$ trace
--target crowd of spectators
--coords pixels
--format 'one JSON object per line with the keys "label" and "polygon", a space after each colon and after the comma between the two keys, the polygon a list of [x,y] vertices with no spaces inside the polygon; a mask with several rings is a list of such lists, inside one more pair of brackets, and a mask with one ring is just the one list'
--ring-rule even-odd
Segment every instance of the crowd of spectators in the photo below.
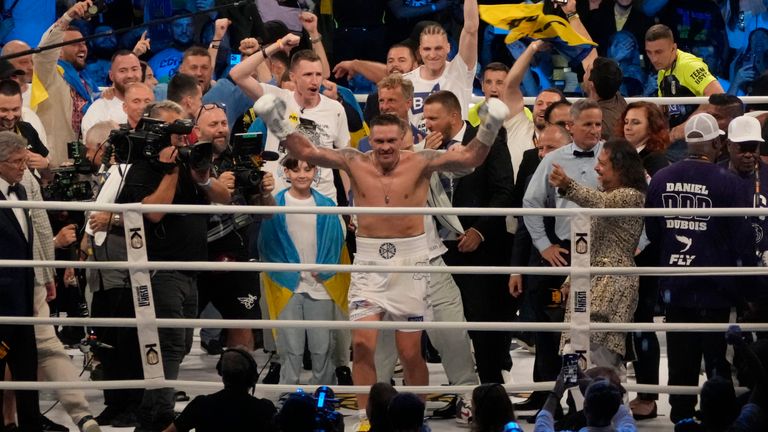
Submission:
{"label": "crowd of spectators", "polygon": [[[30,8],[23,0],[4,4],[0,69],[0,199],[94,201],[101,203],[310,206],[399,206],[413,203],[429,207],[518,208],[663,208],[768,207],[768,113],[763,105],[745,105],[738,97],[768,93],[768,3],[760,0],[604,0],[545,2],[544,8],[582,38],[596,42],[577,55],[550,40],[523,39],[507,45],[503,40],[510,29],[483,23],[478,0],[331,0],[230,2],[165,0],[56,2],[56,18],[33,36],[19,19]],[[271,352],[264,384],[301,384],[301,369],[311,370],[310,385],[375,385],[358,399],[358,430],[423,431],[424,399],[389,387],[399,355],[407,385],[428,384],[426,361],[442,364],[451,385],[480,386],[431,413],[485,431],[516,430],[515,412],[538,411],[536,431],[614,427],[634,431],[636,421],[658,416],[657,394],[641,393],[625,405],[626,367],[632,361],[638,384],[659,384],[660,347],[656,332],[594,332],[586,344],[590,381],[570,390],[569,413],[562,422],[563,356],[575,350],[570,333],[539,332],[288,329],[257,331],[234,328],[202,331],[202,347],[210,354],[220,354],[225,391],[197,400],[175,421],[173,388],[104,390],[105,411],[92,414],[82,391],[60,391],[58,398],[81,431],[98,432],[101,425],[137,427],[137,431],[190,430],[204,407],[242,407],[248,414],[269,416],[264,428],[280,428],[297,417],[276,415],[271,403],[243,396],[256,384],[254,349]],[[139,249],[152,261],[183,261],[349,264],[389,265],[398,252],[417,251],[406,263],[428,266],[569,266],[574,250],[569,217],[434,216],[402,218],[285,214],[264,218],[243,214],[145,213],[141,227],[121,213],[7,209],[0,212],[2,259],[126,261]],[[133,291],[151,284],[153,317],[180,318],[522,322],[561,322],[573,319],[571,279],[556,275],[265,272],[160,270],[138,276],[127,270],[0,269],[1,316],[66,315],[123,318],[146,314]],[[629,217],[592,219],[591,262],[594,267],[768,266],[765,217]],[[700,400],[692,395],[670,395],[671,419],[682,430],[761,430],[765,414],[762,333],[750,349],[751,335],[731,331],[726,339],[722,332],[668,332],[669,385],[697,385],[702,359],[709,379]],[[719,323],[764,321],[768,303],[765,279],[721,276],[673,277],[594,275],[590,282],[592,322],[642,322]],[[59,329],[23,326],[0,326],[0,364],[14,380],[34,380],[36,362],[45,380],[75,380],[63,346],[89,342],[104,380],[138,379],[159,362],[167,379],[175,379],[192,343],[192,329],[161,328],[154,346],[136,328]],[[514,366],[509,352],[513,339],[536,350],[532,380],[558,382],[553,392],[536,392],[514,407],[502,386]],[[6,428],[17,422],[20,430],[63,430],[40,413],[37,392],[18,391],[16,406],[7,396],[3,410]],[[625,101],[630,96],[707,96],[708,103],[691,105]],[[751,396],[732,399],[732,370]],[[308,404],[301,394],[285,403],[299,412]],[[734,366],[725,351],[729,342],[738,353]]]}

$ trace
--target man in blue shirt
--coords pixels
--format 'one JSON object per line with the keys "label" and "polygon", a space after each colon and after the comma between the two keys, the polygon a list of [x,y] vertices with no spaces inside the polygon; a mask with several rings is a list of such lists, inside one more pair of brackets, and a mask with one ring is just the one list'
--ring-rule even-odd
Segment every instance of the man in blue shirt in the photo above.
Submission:
{"label": "man in blue shirt", "polygon": [[[523,199],[523,208],[578,208],[576,204],[560,196],[550,184],[548,180],[553,164],[558,164],[564,169],[568,176],[589,187],[597,188],[598,184],[597,175],[594,169],[597,161],[597,156],[602,148],[602,112],[596,101],[582,100],[575,103],[571,108],[573,123],[571,130],[573,142],[550,153],[541,162],[532,177]],[[542,255],[540,266],[560,267],[569,265],[570,233],[570,220],[566,217],[555,217],[555,239],[548,236],[545,230],[544,216],[525,216],[524,221],[534,245]],[[563,320],[564,309],[560,307],[549,307],[553,302],[552,293],[558,290],[565,280],[565,276],[532,276],[530,284],[537,322],[559,322]],[[535,381],[553,381],[559,373],[561,364],[558,352],[559,346],[560,334],[552,332],[540,332],[535,334],[536,354],[533,377]],[[546,399],[546,392],[536,392],[523,404],[518,404],[515,410],[531,410],[541,408]]]}

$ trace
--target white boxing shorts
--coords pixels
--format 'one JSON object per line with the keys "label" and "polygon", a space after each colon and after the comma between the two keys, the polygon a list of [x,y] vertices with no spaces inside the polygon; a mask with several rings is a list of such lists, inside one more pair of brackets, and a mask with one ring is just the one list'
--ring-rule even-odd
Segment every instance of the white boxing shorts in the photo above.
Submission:
{"label": "white boxing shorts", "polygon": [[[348,296],[350,320],[355,321],[373,315],[381,315],[381,320],[392,321],[422,321],[429,320],[429,307],[426,297],[430,273],[392,273],[384,271],[375,273],[353,272]],[[429,266],[429,249],[426,236],[423,234],[415,237],[403,238],[376,238],[356,237],[357,249],[354,261],[354,265],[373,265],[382,267],[393,266]]]}

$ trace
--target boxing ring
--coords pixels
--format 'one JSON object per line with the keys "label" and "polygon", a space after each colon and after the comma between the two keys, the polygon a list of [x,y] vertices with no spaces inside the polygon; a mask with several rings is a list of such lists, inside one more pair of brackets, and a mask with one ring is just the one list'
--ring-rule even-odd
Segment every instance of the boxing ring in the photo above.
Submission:
{"label": "boxing ring", "polygon": [[[262,215],[281,213],[299,214],[480,215],[503,216],[511,215],[520,216],[534,215],[570,217],[573,242],[571,267],[454,266],[430,267],[429,273],[571,275],[571,289],[569,301],[573,302],[583,291],[588,298],[591,275],[596,274],[627,275],[703,276],[724,275],[745,276],[768,275],[768,267],[590,267],[589,260],[590,221],[592,217],[630,216],[768,216],[768,208],[644,209],[633,208],[611,209],[417,208],[347,207],[292,207],[112,204],[70,202],[0,201],[0,208],[22,207],[54,210],[119,212],[123,214],[129,253],[128,262],[1,260],[0,267],[44,267],[127,270],[131,272],[135,306],[142,304],[146,313],[137,310],[137,318],[80,318],[0,317],[0,325],[38,325],[42,324],[101,327],[122,327],[137,326],[142,347],[157,340],[157,328],[188,328],[192,327],[269,329],[278,328],[305,328],[309,325],[322,328],[431,329],[453,329],[495,331],[512,331],[571,332],[572,346],[576,352],[587,352],[590,332],[621,331],[646,331],[725,332],[730,324],[646,323],[590,323],[588,309],[575,308],[571,322],[555,323],[515,322],[366,322],[262,320],[156,319],[152,308],[151,289],[146,289],[150,270],[225,271],[267,271],[378,272],[381,267],[366,265],[332,265],[255,262],[245,263],[148,261],[132,255],[130,250],[143,250],[130,245],[132,235],[141,234],[143,227],[142,214],[150,212],[197,214],[220,214],[243,213]],[[106,381],[0,382],[0,389],[26,390],[146,388],[173,387],[183,389],[215,390],[223,387],[220,382],[180,380],[165,380],[161,362],[150,359],[143,353],[145,380]],[[623,386],[630,392],[681,394],[697,394],[701,388],[693,386],[640,385],[627,383]],[[475,386],[441,386],[409,386],[400,388],[417,393],[470,393]],[[509,393],[552,389],[554,382],[526,382],[504,385]],[[266,393],[282,393],[295,391],[296,385],[273,385],[259,384],[259,391]],[[424,266],[387,266],[387,272],[406,273],[424,273]],[[333,386],[337,393],[367,393],[370,386]],[[768,331],[768,323],[741,323],[744,332]],[[302,385],[305,390],[312,391],[316,386]]]}
{"label": "boxing ring", "polygon": [[[292,207],[111,204],[68,202],[0,201],[0,208],[24,207],[49,210],[102,211],[122,213],[125,224],[128,262],[0,260],[0,267],[37,267],[103,269],[121,269],[130,271],[137,318],[98,318],[0,317],[0,325],[55,325],[105,327],[137,327],[141,347],[155,345],[161,357],[157,328],[240,328],[263,329],[315,327],[337,329],[369,328],[384,329],[451,329],[497,331],[571,332],[571,344],[576,352],[587,353],[590,333],[614,331],[695,332],[726,332],[729,323],[591,323],[589,317],[589,290],[592,276],[596,274],[673,276],[677,277],[726,275],[743,276],[768,276],[768,267],[591,267],[590,260],[591,217],[619,216],[768,216],[768,208],[714,209],[587,209],[434,208]],[[151,294],[149,272],[153,270],[234,271],[378,272],[380,268],[375,266],[353,265],[292,264],[260,262],[163,262],[147,260],[145,246],[130,248],[132,234],[143,233],[143,214],[148,212],[212,214],[246,213],[256,215],[283,213],[315,214],[466,215],[519,216],[533,215],[570,217],[572,237],[572,261],[570,267],[456,266],[430,267],[429,273],[570,275],[571,281],[570,303],[578,297],[586,307],[574,308],[571,321],[558,323],[516,322],[382,322],[255,320],[163,319],[155,318]],[[142,347],[144,379],[115,381],[0,382],[0,389],[53,391],[60,389],[98,390],[135,388],[150,389],[171,387],[203,394],[219,390],[224,386],[213,372],[204,378],[216,380],[166,380],[159,357],[149,360]],[[625,390],[632,392],[694,395],[700,392],[700,386],[643,385],[624,382]],[[395,386],[400,390],[429,394],[469,394],[475,386],[429,385],[425,386]],[[522,382],[503,385],[510,394],[553,389],[554,382],[531,382],[531,373],[526,368]],[[708,102],[706,97],[679,98],[626,98],[628,103],[641,100],[662,104],[700,104]],[[269,385],[259,383],[259,394],[275,396],[297,390],[295,385]],[[367,393],[370,386],[332,386],[337,394]],[[424,273],[424,266],[387,266],[387,272]],[[768,331],[768,322],[760,323],[739,323],[744,332]],[[741,97],[743,103],[768,103],[768,97]],[[669,430],[670,423],[664,420],[666,426],[649,424],[641,429]],[[308,393],[317,386],[300,385]],[[367,95],[356,95],[358,101],[365,102]],[[535,98],[527,97],[524,104],[531,105]],[[580,249],[576,245],[579,239],[587,246]],[[661,364],[660,383],[666,374]],[[483,97],[473,97],[472,103],[482,101]],[[737,387],[737,394],[747,389]]]}

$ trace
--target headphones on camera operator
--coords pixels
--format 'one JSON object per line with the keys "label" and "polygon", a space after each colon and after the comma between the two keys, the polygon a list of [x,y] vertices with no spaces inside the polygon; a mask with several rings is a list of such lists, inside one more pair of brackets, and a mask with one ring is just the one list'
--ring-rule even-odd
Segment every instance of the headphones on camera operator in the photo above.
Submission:
{"label": "headphones on camera operator", "polygon": [[224,368],[223,363],[224,357],[228,355],[228,353],[235,353],[245,359],[248,365],[247,370],[244,376],[237,376],[243,374],[239,373],[235,374],[235,382],[245,382],[252,395],[255,390],[255,386],[259,377],[258,365],[252,355],[244,349],[235,347],[237,348],[228,348],[222,353],[216,365],[217,374],[222,377],[226,388],[230,383],[224,375]]}

